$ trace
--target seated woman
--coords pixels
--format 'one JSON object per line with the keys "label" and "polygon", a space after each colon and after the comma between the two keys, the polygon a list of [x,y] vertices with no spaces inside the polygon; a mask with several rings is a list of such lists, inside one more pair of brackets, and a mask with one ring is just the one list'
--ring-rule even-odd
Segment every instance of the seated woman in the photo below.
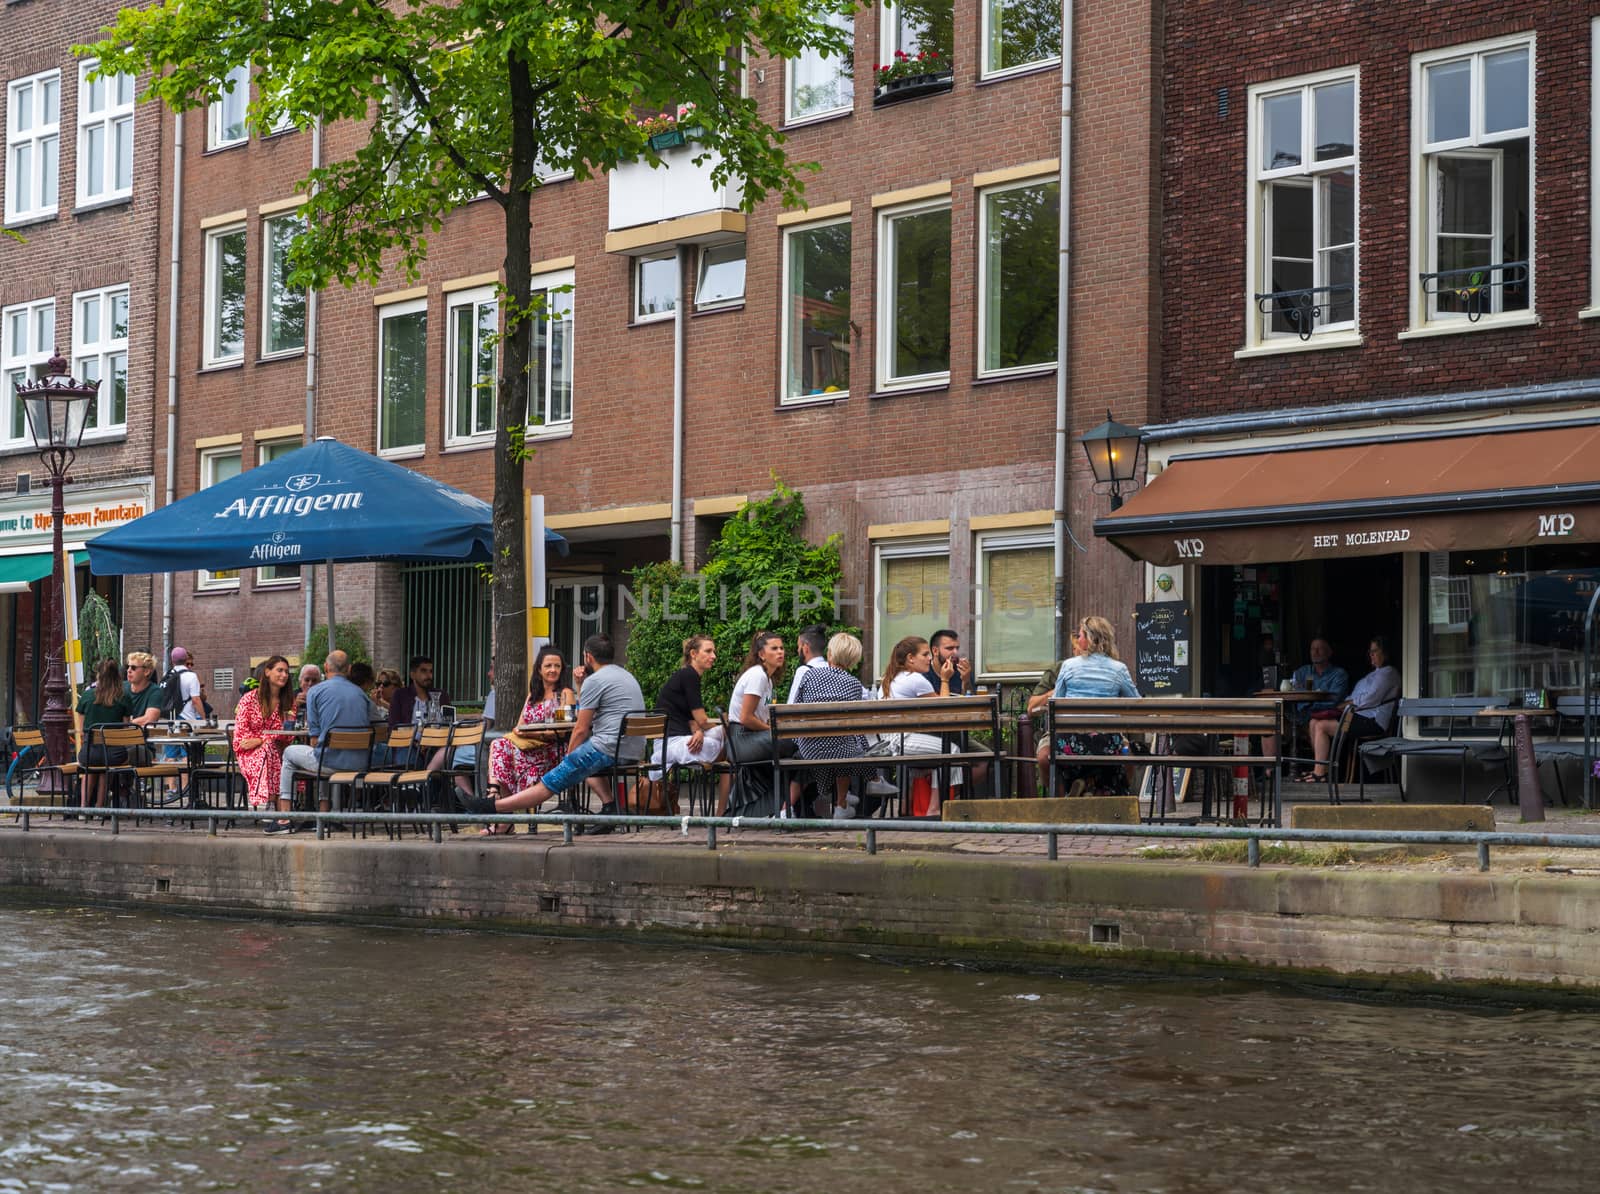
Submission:
{"label": "seated woman", "polygon": [[[116,659],[99,662],[94,688],[84,691],[76,708],[80,718],[80,767],[95,766],[120,766],[128,762],[127,750],[118,746],[106,747],[96,742],[92,731],[98,727],[123,723],[132,710],[133,704],[124,689],[121,672]],[[82,803],[88,807],[96,807],[102,800],[100,789],[101,776],[84,772],[82,776]]]}
{"label": "seated woman", "polygon": [[[786,648],[780,635],[767,631],[758,631],[754,635],[740,675],[731,694],[728,708],[729,738],[727,745],[730,757],[741,764],[773,759],[773,747],[769,717],[774,679],[784,668]],[[776,815],[776,803],[768,789],[769,780],[762,777],[760,768],[752,768],[741,777],[742,790],[749,797],[740,808],[732,810],[746,816]],[[794,754],[794,742],[787,740],[778,747],[783,756]],[[730,811],[725,803],[719,803],[718,816]]]}
{"label": "seated woman", "polygon": [[[665,750],[658,744],[652,763],[651,779],[662,778],[663,754],[666,768],[684,765],[708,767],[722,758],[724,747],[722,727],[708,719],[702,696],[702,678],[715,664],[717,656],[714,641],[707,635],[694,635],[684,641],[682,650],[683,666],[664,683],[656,699],[655,708],[666,715]],[[718,807],[725,806],[732,777],[726,774],[718,778]]]}
{"label": "seated woman", "polygon": [[[1121,662],[1116,648],[1114,627],[1101,616],[1084,617],[1073,635],[1074,656],[1062,663],[1052,694],[1030,697],[1029,712],[1055,698],[1104,698],[1139,696],[1126,665]],[[1037,750],[1038,765],[1051,777],[1052,747],[1056,758],[1077,755],[1114,755],[1128,752],[1132,745],[1122,734],[1059,734],[1055,742],[1044,741]],[[1099,765],[1062,765],[1054,772],[1069,785],[1068,796],[1079,796],[1087,792],[1124,796],[1131,792],[1127,766]],[[1047,791],[1054,792],[1055,784],[1047,780]]]}
{"label": "seated woman", "polygon": [[1309,723],[1315,766],[1313,771],[1302,778],[1303,782],[1320,783],[1328,779],[1328,765],[1341,714],[1346,707],[1353,708],[1355,714],[1350,729],[1354,742],[1385,736],[1393,723],[1401,687],[1398,670],[1389,665],[1386,640],[1381,636],[1374,636],[1369,643],[1368,657],[1373,669],[1356,684],[1348,698],[1325,712],[1314,713]]}
{"label": "seated woman", "polygon": [[[933,663],[931,647],[927,639],[909,635],[896,643],[878,687],[879,699],[912,699],[950,695],[955,663],[942,658],[936,668]],[[908,733],[894,736],[895,754],[946,754],[946,745],[936,734]],[[927,811],[930,816],[940,815],[942,793],[938,789],[936,777],[933,795]],[[950,785],[952,789],[962,783],[961,768],[950,768]],[[937,690],[929,678],[930,668],[940,681]],[[959,749],[953,742],[947,750],[954,751]]]}
{"label": "seated woman", "polygon": [[245,781],[248,806],[254,810],[267,809],[278,796],[283,751],[293,738],[274,732],[282,730],[293,709],[293,696],[290,690],[290,668],[284,656],[274,655],[262,663],[255,673],[256,687],[242,695],[235,709],[233,744],[241,775]]}
{"label": "seated woman", "polygon": [[[863,688],[856,674],[863,654],[862,644],[855,636],[840,632],[829,640],[826,654],[827,666],[818,668],[814,663],[804,670],[797,695],[798,702],[858,701],[863,699]],[[857,802],[850,792],[851,779],[867,770],[859,767],[810,769],[810,774],[822,799],[831,795],[833,820],[843,820],[855,818]],[[798,756],[803,759],[837,759],[859,757],[866,751],[866,739],[860,735],[841,735],[828,737],[806,737],[798,740]],[[792,804],[788,815],[798,815]]]}
{"label": "seated woman", "polygon": [[[576,698],[568,681],[565,657],[559,648],[546,643],[538,652],[530,678],[529,695],[516,723],[506,735],[494,741],[490,747],[488,795],[496,799],[532,786],[559,763],[562,756],[561,742],[555,733],[520,734],[515,727],[523,724],[555,721],[557,709],[572,705]],[[483,831],[484,835],[509,834],[515,829],[513,825],[493,825]]]}

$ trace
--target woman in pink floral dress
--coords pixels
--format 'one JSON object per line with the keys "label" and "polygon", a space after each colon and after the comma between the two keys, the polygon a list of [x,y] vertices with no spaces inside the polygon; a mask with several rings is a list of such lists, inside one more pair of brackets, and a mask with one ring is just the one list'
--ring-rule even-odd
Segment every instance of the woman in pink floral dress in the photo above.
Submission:
{"label": "woman in pink floral dress", "polygon": [[273,731],[282,729],[293,708],[293,697],[289,687],[289,665],[284,657],[275,654],[256,670],[257,688],[242,695],[236,707],[233,744],[240,771],[246,782],[248,803],[251,809],[268,809],[278,794],[283,750],[293,739]]}
{"label": "woman in pink floral dress", "polygon": [[[502,796],[529,788],[559,762],[562,752],[554,734],[532,735],[520,742],[509,736],[496,739],[491,746],[489,772],[490,788],[499,788]],[[565,658],[558,648],[547,644],[538,652],[530,682],[529,697],[515,725],[554,721],[557,707],[574,705],[575,697],[567,677]],[[512,826],[494,826],[496,831],[509,831]]]}

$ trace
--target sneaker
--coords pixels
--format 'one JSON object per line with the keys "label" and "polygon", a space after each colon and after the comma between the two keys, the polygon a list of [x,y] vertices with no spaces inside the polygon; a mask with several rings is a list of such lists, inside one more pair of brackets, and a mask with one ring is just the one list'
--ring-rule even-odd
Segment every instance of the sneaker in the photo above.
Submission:
{"label": "sneaker", "polygon": [[778,819],[783,820],[791,819],[791,813],[789,807],[786,805],[779,810]]}
{"label": "sneaker", "polygon": [[885,797],[897,795],[899,790],[896,784],[880,779],[872,779],[867,781],[865,788],[867,794],[879,797]]}
{"label": "sneaker", "polygon": [[832,819],[836,821],[855,819],[856,813],[854,808],[848,806],[841,808],[836,806],[832,815]]}
{"label": "sneaker", "polygon": [[293,832],[293,826],[291,822],[284,820],[268,822],[264,832],[267,834],[288,834]]}
{"label": "sneaker", "polygon": [[456,800],[462,811],[471,815],[480,815],[493,814],[497,811],[494,799],[487,797],[480,797],[465,794],[456,789]]}
{"label": "sneaker", "polygon": [[848,808],[857,809],[860,803],[860,799],[858,795],[852,791],[847,793],[846,800]]}

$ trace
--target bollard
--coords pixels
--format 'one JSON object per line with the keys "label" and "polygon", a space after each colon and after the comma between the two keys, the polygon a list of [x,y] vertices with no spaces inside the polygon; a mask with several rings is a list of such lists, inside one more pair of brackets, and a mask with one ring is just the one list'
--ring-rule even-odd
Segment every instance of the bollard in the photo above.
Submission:
{"label": "bollard", "polygon": [[31,818],[29,813],[23,812],[21,815],[21,827],[24,832],[28,832],[31,827]]}
{"label": "bollard", "polygon": [[1260,863],[1260,842],[1258,838],[1253,837],[1248,839],[1247,848],[1247,853],[1248,865],[1252,867],[1259,867]]}
{"label": "bollard", "polygon": [[563,832],[563,845],[572,845],[574,833],[571,821],[565,821],[562,826]]}
{"label": "bollard", "polygon": [[1479,842],[1477,846],[1478,864],[1478,868],[1480,872],[1487,872],[1490,868],[1490,857],[1489,844],[1486,842]]}
{"label": "bollard", "polygon": [[120,820],[114,808],[109,814],[111,827],[111,832],[113,836],[120,836]]}
{"label": "bollard", "polygon": [[707,844],[709,850],[715,851],[717,842],[716,839],[716,826],[710,823],[707,827]]}
{"label": "bollard", "polygon": [[866,850],[869,855],[875,855],[877,851],[876,829],[868,828],[866,832]]}
{"label": "bollard", "polygon": [[207,818],[208,836],[215,837],[218,835],[218,825],[217,818]]}
{"label": "bollard", "polygon": [[1047,858],[1052,861],[1058,860],[1058,834],[1054,832],[1047,833]]}

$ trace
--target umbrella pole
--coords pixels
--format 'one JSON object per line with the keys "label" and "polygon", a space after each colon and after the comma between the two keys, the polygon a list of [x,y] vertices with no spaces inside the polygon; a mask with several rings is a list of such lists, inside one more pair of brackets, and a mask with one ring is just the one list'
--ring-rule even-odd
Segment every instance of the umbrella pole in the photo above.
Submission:
{"label": "umbrella pole", "polygon": [[325,580],[327,592],[328,647],[331,652],[336,647],[335,634],[335,600],[333,583],[334,573],[332,560],[326,562]]}

